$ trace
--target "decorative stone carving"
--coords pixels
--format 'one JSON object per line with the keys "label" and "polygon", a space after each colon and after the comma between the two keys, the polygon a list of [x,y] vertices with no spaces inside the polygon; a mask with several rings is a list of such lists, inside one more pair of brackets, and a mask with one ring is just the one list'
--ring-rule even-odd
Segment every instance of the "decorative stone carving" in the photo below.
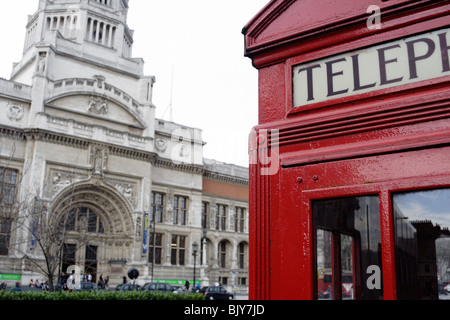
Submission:
{"label": "decorative stone carving", "polygon": [[186,144],[182,143],[179,147],[179,156],[182,157],[188,157],[190,154],[190,146]]}
{"label": "decorative stone carving", "polygon": [[87,175],[81,172],[75,171],[72,172],[68,170],[57,169],[51,168],[47,178],[48,183],[45,189],[45,194],[48,198],[56,195],[62,190],[80,181],[87,179]]}
{"label": "decorative stone carving", "polygon": [[130,204],[135,205],[134,192],[134,186],[130,185],[132,184],[124,183],[119,183],[115,185],[115,188],[128,200]]}
{"label": "decorative stone carving", "polygon": [[163,139],[156,139],[155,144],[156,149],[159,151],[164,152],[166,150],[167,146],[167,141]]}
{"label": "decorative stone carving", "polygon": [[107,161],[108,157],[108,149],[103,147],[97,146],[93,146],[91,147],[90,160],[90,164],[92,167],[92,173],[96,175],[103,175],[103,173],[106,168]]}
{"label": "decorative stone carving", "polygon": [[229,223],[229,230],[235,230],[236,224],[236,210],[234,202],[233,201],[229,207],[229,215],[230,219],[227,219]]}
{"label": "decorative stone carving", "polygon": [[138,183],[135,181],[121,178],[110,175],[105,175],[104,181],[109,185],[115,188],[127,201],[133,210],[137,210],[139,195],[139,190]]}
{"label": "decorative stone carving", "polygon": [[139,215],[136,220],[135,238],[135,241],[138,242],[141,240],[142,230],[142,225],[141,218]]}
{"label": "decorative stone carving", "polygon": [[171,223],[173,222],[173,213],[174,195],[174,190],[173,188],[169,188],[167,194],[167,200],[166,204],[167,208],[167,217],[166,217],[168,222]]}
{"label": "decorative stone carving", "polygon": [[103,88],[103,85],[106,79],[104,76],[99,75],[95,75],[94,78],[96,79],[97,83],[97,87],[99,88]]}
{"label": "decorative stone carving", "polygon": [[216,198],[212,198],[210,205],[210,214],[209,218],[210,229],[214,230],[216,227],[216,217],[217,213],[216,206]]}
{"label": "decorative stone carving", "polygon": [[46,66],[47,53],[45,52],[40,52],[38,57],[37,72],[42,74],[43,73],[45,72]]}
{"label": "decorative stone carving", "polygon": [[106,99],[101,97],[93,96],[91,96],[89,102],[88,107],[88,111],[94,114],[99,115],[107,115],[108,113],[108,104]]}
{"label": "decorative stone carving", "polygon": [[19,121],[23,118],[24,114],[24,109],[23,105],[14,103],[9,103],[7,107],[7,117],[12,121]]}

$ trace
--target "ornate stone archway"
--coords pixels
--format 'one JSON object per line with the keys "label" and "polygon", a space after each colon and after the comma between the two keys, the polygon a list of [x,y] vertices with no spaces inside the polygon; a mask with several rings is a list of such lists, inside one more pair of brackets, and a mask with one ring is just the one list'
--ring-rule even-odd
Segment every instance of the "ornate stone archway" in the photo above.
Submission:
{"label": "ornate stone archway", "polygon": [[[131,261],[134,237],[134,224],[132,216],[132,210],[127,201],[114,187],[110,186],[99,179],[94,178],[88,181],[76,183],[66,188],[59,193],[52,202],[52,219],[57,219],[64,213],[81,208],[87,208],[96,214],[101,221],[103,230],[102,234],[92,234],[83,245],[92,244],[98,245],[97,259],[98,263],[97,267],[98,273],[108,274],[109,270],[109,261]],[[67,237],[66,241],[73,242],[77,240],[77,232],[79,235],[80,230],[67,233]],[[82,253],[80,263],[82,267],[84,262]]]}

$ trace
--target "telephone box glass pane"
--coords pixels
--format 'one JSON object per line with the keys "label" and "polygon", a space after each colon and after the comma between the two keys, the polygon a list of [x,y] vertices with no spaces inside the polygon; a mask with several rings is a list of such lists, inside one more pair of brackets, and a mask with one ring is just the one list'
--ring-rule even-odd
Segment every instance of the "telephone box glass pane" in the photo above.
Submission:
{"label": "telephone box glass pane", "polygon": [[[316,275],[317,293],[318,298],[322,295],[323,287],[320,283],[322,272],[324,280],[328,274],[333,275],[330,279],[333,293],[327,296],[334,299],[364,299],[377,300],[383,297],[382,279],[380,218],[379,201],[378,196],[362,196],[312,201],[312,208],[314,224],[316,231],[316,254],[315,261],[317,269]],[[321,270],[321,260],[326,256],[320,251],[329,248],[330,270]],[[331,240],[324,243],[319,237],[323,235]]]}
{"label": "telephone box glass pane", "polygon": [[354,283],[353,278],[354,271],[353,266],[354,262],[354,258],[353,254],[354,246],[353,238],[347,235],[342,234],[340,235],[341,253],[341,270],[342,292],[342,299],[354,299]]}
{"label": "telephone box glass pane", "polygon": [[332,236],[331,232],[321,229],[317,229],[316,235],[317,243],[317,289],[318,299],[322,300],[329,299],[333,299],[333,279],[332,256]]}
{"label": "telephone box glass pane", "polygon": [[438,189],[432,190],[393,194],[393,207],[395,232],[396,268],[397,298],[412,300],[423,299],[427,300],[450,299],[450,233],[449,229],[450,225],[450,189]]}

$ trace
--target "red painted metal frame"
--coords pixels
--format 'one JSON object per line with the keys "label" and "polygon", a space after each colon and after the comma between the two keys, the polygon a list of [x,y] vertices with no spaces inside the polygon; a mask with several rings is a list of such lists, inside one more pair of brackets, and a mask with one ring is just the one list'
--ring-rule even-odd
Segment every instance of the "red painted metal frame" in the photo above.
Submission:
{"label": "red painted metal frame", "polygon": [[[315,299],[314,232],[311,209],[311,201],[348,196],[379,195],[384,299],[396,299],[396,283],[393,217],[391,199],[393,193],[450,186],[450,76],[420,82],[300,107],[292,108],[292,68],[296,65],[449,26],[450,1],[400,0],[375,3],[371,0],[329,0],[327,9],[322,12],[314,11],[314,6],[306,6],[311,0],[272,0],[243,30],[246,41],[246,54],[259,71],[259,123],[253,131],[267,130],[274,132],[265,143],[258,144],[250,143],[250,197],[249,201],[250,221],[250,281],[249,299]],[[366,26],[366,7],[376,3],[382,10],[382,30],[369,30]],[[262,175],[261,170],[267,161],[254,161],[268,156],[275,151],[280,155],[272,161],[278,161],[279,170],[274,175]]]}
{"label": "red painted metal frame", "polygon": [[[270,294],[270,299],[314,299],[314,268],[314,228],[312,220],[311,201],[348,196],[378,195],[380,202],[380,219],[382,247],[384,299],[396,299],[394,236],[391,195],[397,192],[430,189],[450,186],[450,166],[447,161],[450,157],[450,147],[429,149],[425,153],[420,150],[356,159],[282,169],[282,184],[279,192],[288,196],[278,197],[272,208],[279,207],[270,214],[271,224],[265,232],[272,232],[270,246],[274,251],[269,260],[259,261],[270,265]],[[417,166],[418,162],[423,165],[420,171],[408,169],[408,165],[412,164]],[[350,170],[358,173],[353,177],[345,173]],[[378,181],[374,178],[379,175],[384,178]],[[256,296],[260,300],[266,297]],[[330,176],[333,180],[329,181]]]}

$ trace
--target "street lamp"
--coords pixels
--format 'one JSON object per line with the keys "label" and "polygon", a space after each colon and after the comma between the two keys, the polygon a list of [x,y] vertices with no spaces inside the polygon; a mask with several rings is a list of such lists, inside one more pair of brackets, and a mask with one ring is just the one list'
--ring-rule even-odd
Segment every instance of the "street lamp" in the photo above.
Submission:
{"label": "street lamp", "polygon": [[197,242],[194,242],[192,245],[193,252],[192,254],[194,257],[194,266],[193,283],[193,288],[195,288],[195,283],[196,267],[196,258],[198,250],[198,246],[199,246]]}

